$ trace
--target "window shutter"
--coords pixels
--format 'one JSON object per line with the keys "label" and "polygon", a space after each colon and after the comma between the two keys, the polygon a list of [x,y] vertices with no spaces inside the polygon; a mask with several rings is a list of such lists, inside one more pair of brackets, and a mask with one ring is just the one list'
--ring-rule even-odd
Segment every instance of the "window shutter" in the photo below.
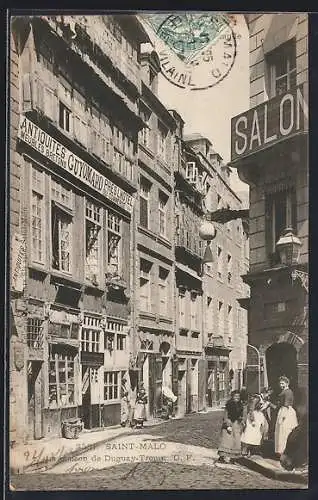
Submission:
{"label": "window shutter", "polygon": [[162,406],[162,357],[161,353],[156,353],[155,356],[155,371],[156,375],[155,386],[155,395],[154,399],[155,407],[155,414],[157,415]]}
{"label": "window shutter", "polygon": [[[172,358],[172,392],[176,395],[174,396],[179,396],[178,393],[178,359],[176,358]],[[178,404],[178,399],[175,404],[176,407]]]}
{"label": "window shutter", "polygon": [[47,117],[51,119],[54,123],[56,120],[57,100],[55,95],[53,91],[49,88],[45,87],[43,88],[44,110],[44,111]]}
{"label": "window shutter", "polygon": [[28,73],[24,75],[23,74],[22,84],[23,104],[23,111],[26,112],[32,110],[32,93],[31,82],[31,78],[29,73]]}
{"label": "window shutter", "polygon": [[42,111],[44,111],[44,90],[42,81],[38,79],[39,80],[36,80],[37,98],[37,108]]}

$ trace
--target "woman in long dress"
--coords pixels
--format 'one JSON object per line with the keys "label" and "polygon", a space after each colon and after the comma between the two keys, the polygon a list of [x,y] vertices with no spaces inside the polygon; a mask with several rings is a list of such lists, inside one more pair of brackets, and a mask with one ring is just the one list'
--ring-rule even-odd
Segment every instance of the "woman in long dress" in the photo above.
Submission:
{"label": "woman in long dress", "polygon": [[144,422],[146,419],[146,405],[148,401],[148,400],[144,386],[141,384],[138,389],[137,393],[135,406],[134,413],[134,424],[135,422],[137,428],[139,428],[143,427]]}
{"label": "woman in long dress", "polygon": [[240,395],[239,391],[233,391],[231,394],[231,399],[227,401],[221,430],[221,437],[218,452],[220,462],[230,463],[235,457],[241,456],[241,437],[242,429],[243,409],[243,405],[240,399]]}
{"label": "woman in long dress", "polygon": [[126,377],[125,375],[122,379],[121,394],[121,426],[124,427],[130,424],[130,411],[131,407],[130,402],[130,388]]}
{"label": "woman in long dress", "polygon": [[279,396],[278,409],[279,407],[275,428],[275,453],[280,456],[282,455],[285,450],[288,437],[292,430],[297,427],[298,423],[297,416],[295,411],[293,407],[294,401],[293,391],[289,387],[289,379],[283,375],[279,380],[279,384],[281,389]]}
{"label": "woman in long dress", "polygon": [[248,455],[259,452],[263,437],[264,428],[266,421],[265,417],[261,409],[262,405],[261,398],[259,397],[254,397],[249,405],[243,432],[241,437],[242,449],[242,455]]}

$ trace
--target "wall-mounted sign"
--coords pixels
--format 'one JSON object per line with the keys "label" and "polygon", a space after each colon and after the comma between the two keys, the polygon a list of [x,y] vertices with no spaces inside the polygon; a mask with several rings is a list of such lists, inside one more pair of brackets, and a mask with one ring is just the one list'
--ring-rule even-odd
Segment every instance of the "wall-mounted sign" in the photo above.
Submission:
{"label": "wall-mounted sign", "polygon": [[296,133],[307,130],[308,124],[308,106],[306,101],[305,84],[303,84],[294,89],[294,90],[269,100],[231,119],[231,160],[246,157]]}
{"label": "wall-mounted sign", "polygon": [[102,366],[104,363],[104,353],[95,352],[91,352],[81,351],[80,356],[80,360],[81,364],[85,365],[98,366]]}
{"label": "wall-mounted sign", "polygon": [[133,204],[134,198],[85,162],[28,119],[21,114],[18,132],[18,138],[60,167],[91,188],[98,192],[107,199],[115,203],[126,211],[131,213],[133,209]]}
{"label": "wall-mounted sign", "polygon": [[22,292],[24,288],[25,282],[25,268],[26,250],[26,246],[25,241],[21,234],[13,234],[12,245],[12,256],[11,279],[11,290],[18,292]]}

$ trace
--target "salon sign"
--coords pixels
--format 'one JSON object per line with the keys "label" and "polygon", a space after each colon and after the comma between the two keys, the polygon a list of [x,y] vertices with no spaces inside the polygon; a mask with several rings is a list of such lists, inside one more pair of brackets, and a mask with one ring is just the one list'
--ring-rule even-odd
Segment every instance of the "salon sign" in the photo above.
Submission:
{"label": "salon sign", "polygon": [[307,102],[308,84],[302,84],[293,90],[264,102],[253,108],[232,118],[231,123],[231,160],[234,161],[248,156],[254,153],[262,150],[282,140],[301,132],[305,132],[308,128],[308,106]]}
{"label": "salon sign", "polygon": [[132,213],[134,198],[97,171],[44,131],[23,115],[20,115],[20,119],[18,133],[18,138],[48,159],[69,173],[74,177],[101,194],[105,198],[115,203],[127,212]]}

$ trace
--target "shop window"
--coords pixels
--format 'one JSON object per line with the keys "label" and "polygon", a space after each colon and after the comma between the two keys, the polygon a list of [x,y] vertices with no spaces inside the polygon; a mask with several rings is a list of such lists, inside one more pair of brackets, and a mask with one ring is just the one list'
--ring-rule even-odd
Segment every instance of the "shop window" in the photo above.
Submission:
{"label": "shop window", "polygon": [[159,193],[159,234],[164,237],[166,237],[167,233],[167,208],[168,196],[162,192],[160,190]]}
{"label": "shop window", "polygon": [[31,184],[32,182],[31,205],[31,254],[33,262],[43,264],[45,259],[44,228],[45,215],[44,214],[44,173],[32,165],[32,177]]}
{"label": "shop window", "polygon": [[139,297],[140,311],[151,311],[151,286],[150,275],[152,264],[144,259],[140,259],[140,276],[139,280],[140,284],[139,293]]}
{"label": "shop window", "polygon": [[87,352],[100,352],[100,337],[101,333],[100,326],[100,319],[95,317],[85,316],[84,318],[83,325],[81,333],[81,350]]}
{"label": "shop window", "polygon": [[86,200],[86,250],[85,273],[86,279],[90,281],[94,284],[98,284],[100,280],[101,252],[101,241],[102,219],[102,209],[98,206],[90,201]]}
{"label": "shop window", "polygon": [[119,393],[120,373],[119,371],[115,371],[109,372],[105,371],[104,374],[104,400],[107,401],[118,400],[119,398]]}
{"label": "shop window", "polygon": [[75,361],[75,357],[74,350],[66,346],[54,345],[49,345],[49,407],[51,408],[68,406],[76,404],[75,397],[75,373],[74,369]]}
{"label": "shop window", "polygon": [[150,207],[149,208],[150,195],[151,183],[146,179],[142,177],[141,176],[140,183],[140,221],[139,221],[141,226],[147,229],[149,227],[149,223]]}
{"label": "shop window", "polygon": [[169,271],[161,267],[159,267],[159,284],[158,282],[159,290],[159,314],[163,315],[163,316],[167,315],[168,305],[168,299],[169,301],[168,294],[168,281]]}
{"label": "shop window", "polygon": [[122,227],[122,222],[121,217],[114,213],[109,210],[107,216],[108,240],[108,246],[107,267],[107,271],[112,275],[119,275],[121,271],[122,265],[121,253],[122,233],[121,235]]}
{"label": "shop window", "polygon": [[52,205],[51,214],[52,244],[52,265],[53,269],[70,273],[71,269],[72,239],[73,211],[72,212],[73,202],[73,193],[62,185],[51,179],[51,191]]}
{"label": "shop window", "polygon": [[276,249],[276,244],[285,228],[291,228],[297,234],[297,216],[296,193],[294,189],[286,189],[286,190],[265,195],[265,235],[267,252],[271,266],[279,263],[279,258]]}
{"label": "shop window", "polygon": [[38,318],[29,317],[27,321],[27,343],[28,347],[35,349],[41,349],[43,346],[43,320]]}
{"label": "shop window", "polygon": [[270,96],[273,97],[283,94],[296,87],[296,43],[295,39],[293,39],[281,45],[266,56],[266,61],[268,69],[269,75]]}

